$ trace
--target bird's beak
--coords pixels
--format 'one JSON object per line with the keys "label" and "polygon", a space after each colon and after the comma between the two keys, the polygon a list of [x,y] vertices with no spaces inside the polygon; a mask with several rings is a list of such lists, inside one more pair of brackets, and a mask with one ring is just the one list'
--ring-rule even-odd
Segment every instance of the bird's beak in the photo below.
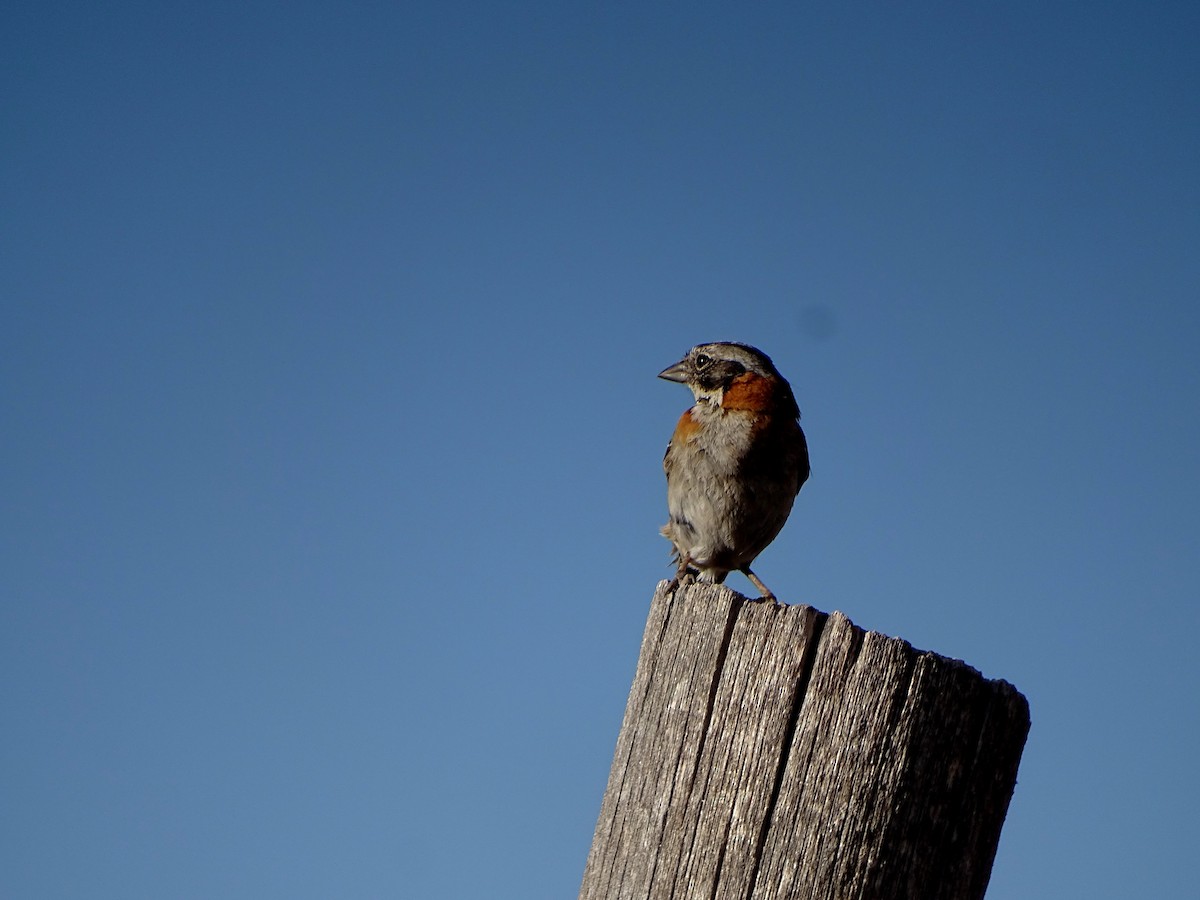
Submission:
{"label": "bird's beak", "polygon": [[685,383],[689,380],[690,368],[686,358],[660,372],[658,377],[669,381],[680,383]]}

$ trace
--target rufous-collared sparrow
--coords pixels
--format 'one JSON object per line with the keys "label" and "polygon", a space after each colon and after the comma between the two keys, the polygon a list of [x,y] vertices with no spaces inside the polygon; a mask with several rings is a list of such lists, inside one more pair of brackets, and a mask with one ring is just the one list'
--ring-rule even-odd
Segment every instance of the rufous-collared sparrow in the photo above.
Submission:
{"label": "rufous-collared sparrow", "polygon": [[742,571],[768,600],[775,596],[750,569],[750,564],[780,532],[810,471],[806,439],[799,423],[800,412],[790,386],[765,354],[743,343],[720,342],[696,345],[682,360],[661,372],[658,377],[689,386],[696,401],[680,418],[664,456],[670,521],[660,530],[672,542],[677,570],[673,587],[695,570],[700,580],[721,583],[731,570]]}

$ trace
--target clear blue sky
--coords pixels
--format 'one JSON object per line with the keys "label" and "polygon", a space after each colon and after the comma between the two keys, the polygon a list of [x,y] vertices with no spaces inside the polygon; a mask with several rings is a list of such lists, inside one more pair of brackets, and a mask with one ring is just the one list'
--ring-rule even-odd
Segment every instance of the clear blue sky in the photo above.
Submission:
{"label": "clear blue sky", "polygon": [[815,468],[788,526],[755,568],[783,600],[813,604],[1012,681],[1029,696],[1033,725],[988,897],[1194,898],[1200,746],[1200,476],[1200,6],[1192,3],[329,3],[77,4],[9,3],[0,19],[3,114],[0,147],[0,721],[0,895],[16,899],[570,898],[577,891],[654,585],[668,575],[662,450],[688,393],[654,376],[696,342],[731,338],[762,346],[791,380],[803,411]]}

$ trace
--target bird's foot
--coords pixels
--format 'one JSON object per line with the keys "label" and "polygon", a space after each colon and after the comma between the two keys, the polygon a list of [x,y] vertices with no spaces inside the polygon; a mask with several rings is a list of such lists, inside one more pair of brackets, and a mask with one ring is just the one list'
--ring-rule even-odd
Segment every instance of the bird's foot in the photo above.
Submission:
{"label": "bird's foot", "polygon": [[772,603],[779,603],[776,597],[773,593],[747,566],[742,568],[741,570],[760,592],[762,596],[762,601],[769,601]]}
{"label": "bird's foot", "polygon": [[697,574],[695,570],[690,568],[688,563],[684,563],[678,568],[676,573],[669,583],[667,589],[667,593],[674,593],[679,587],[688,585],[695,582]]}

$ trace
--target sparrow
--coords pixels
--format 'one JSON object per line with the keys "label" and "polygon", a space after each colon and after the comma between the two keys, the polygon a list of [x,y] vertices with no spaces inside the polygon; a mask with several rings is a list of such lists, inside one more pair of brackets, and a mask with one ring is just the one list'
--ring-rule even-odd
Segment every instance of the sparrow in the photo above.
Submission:
{"label": "sparrow", "polygon": [[750,345],[730,342],[698,344],[681,360],[660,372],[658,377],[688,386],[696,403],[681,415],[664,455],[669,519],[660,531],[672,544],[676,571],[671,590],[695,572],[700,580],[720,584],[731,570],[742,571],[768,601],[776,598],[749,566],[782,530],[798,493],[811,473],[806,439],[799,423],[800,412],[791,388],[767,355]]}

